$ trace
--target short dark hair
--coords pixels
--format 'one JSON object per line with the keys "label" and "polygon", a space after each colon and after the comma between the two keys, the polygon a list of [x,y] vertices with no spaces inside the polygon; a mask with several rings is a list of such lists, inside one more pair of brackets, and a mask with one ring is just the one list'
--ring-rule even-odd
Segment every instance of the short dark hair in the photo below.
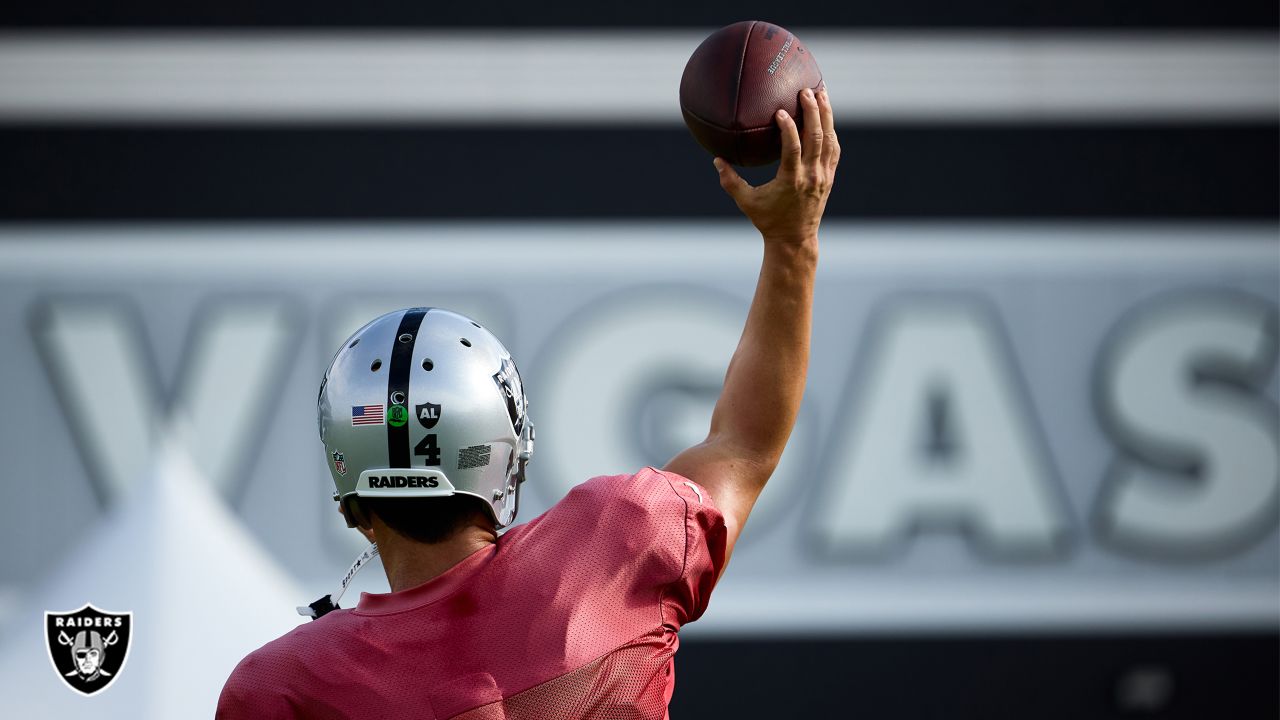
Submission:
{"label": "short dark hair", "polygon": [[463,495],[445,497],[425,498],[359,498],[360,507],[367,513],[376,515],[395,532],[419,542],[430,544],[442,542],[466,526],[475,522],[477,514],[491,522],[488,512],[479,498]]}

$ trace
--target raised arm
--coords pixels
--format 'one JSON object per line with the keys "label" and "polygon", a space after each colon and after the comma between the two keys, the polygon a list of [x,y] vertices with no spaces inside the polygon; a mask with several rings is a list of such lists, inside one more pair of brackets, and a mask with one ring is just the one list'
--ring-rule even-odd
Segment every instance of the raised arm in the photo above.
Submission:
{"label": "raised arm", "polygon": [[792,118],[780,110],[775,118],[783,137],[783,156],[775,179],[761,186],[751,187],[723,159],[714,160],[723,187],[764,238],[763,263],[743,333],[730,364],[706,440],[675,456],[664,468],[705,486],[726,518],[730,553],[760,493],[778,463],[795,421],[804,391],[809,353],[813,287],[818,257],[818,228],[832,184],[840,153],[829,99],[824,88],[817,95],[806,89],[800,97],[806,127],[801,134]]}

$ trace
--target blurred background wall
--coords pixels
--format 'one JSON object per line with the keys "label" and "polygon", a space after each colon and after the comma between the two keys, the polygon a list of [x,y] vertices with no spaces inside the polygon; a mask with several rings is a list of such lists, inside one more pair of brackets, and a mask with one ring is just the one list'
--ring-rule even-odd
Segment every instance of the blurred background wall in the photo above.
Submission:
{"label": "blurred background wall", "polygon": [[[291,608],[330,591],[360,546],[337,517],[313,419],[321,372],[343,338],[375,313],[408,305],[448,306],[473,315],[505,340],[520,363],[540,437],[521,516],[533,517],[586,477],[660,463],[701,436],[743,320],[759,261],[758,238],[717,186],[713,168],[681,123],[675,93],[684,61],[707,32],[741,18],[765,18],[798,32],[824,68],[845,152],[824,229],[809,390],[793,440],[704,619],[684,631],[673,717],[1275,717],[1280,711],[1280,439],[1277,435],[1277,308],[1280,301],[1280,57],[1275,4],[1244,2],[947,3],[931,0],[779,8],[762,3],[594,4],[223,3],[194,7],[136,0],[111,4],[33,3],[0,11],[0,315],[0,463],[8,510],[0,539],[0,714],[62,717],[206,715],[236,659],[298,621]],[[43,614],[86,604],[136,613],[131,664],[109,691],[84,700],[59,685],[44,657]],[[385,579],[370,569],[358,589],[385,592]]]}

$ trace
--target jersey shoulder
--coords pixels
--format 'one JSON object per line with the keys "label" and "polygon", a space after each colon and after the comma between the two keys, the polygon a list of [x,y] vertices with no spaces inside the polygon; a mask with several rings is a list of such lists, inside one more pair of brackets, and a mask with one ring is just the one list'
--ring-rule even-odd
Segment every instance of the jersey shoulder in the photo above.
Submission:
{"label": "jersey shoulder", "polygon": [[[594,588],[591,592],[617,598],[623,593],[636,597],[668,595],[679,598],[681,622],[699,616],[710,586],[706,577],[717,578],[724,556],[724,521],[706,490],[679,475],[647,467],[632,475],[597,476],[573,488],[564,498],[544,514],[515,530],[512,545],[528,564],[546,566],[547,571]],[[678,589],[691,581],[706,590],[699,594]]]}
{"label": "jersey shoulder", "polygon": [[583,554],[593,549],[623,561],[642,551],[657,548],[683,552],[687,503],[674,488],[676,477],[647,466],[635,474],[594,477],[572,488],[569,493],[545,513],[512,532],[537,540],[572,541],[569,546]]}
{"label": "jersey shoulder", "polygon": [[296,709],[305,705],[306,691],[318,678],[313,677],[313,660],[343,634],[336,630],[344,623],[349,611],[338,609],[315,621],[302,624],[250,653],[238,663],[226,682],[220,696],[216,715],[219,720],[230,720],[238,718],[275,718],[294,717]]}

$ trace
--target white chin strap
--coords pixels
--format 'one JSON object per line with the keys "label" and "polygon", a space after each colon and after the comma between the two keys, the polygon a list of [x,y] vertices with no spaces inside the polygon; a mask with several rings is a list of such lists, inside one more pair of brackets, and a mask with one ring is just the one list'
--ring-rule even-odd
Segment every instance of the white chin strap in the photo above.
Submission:
{"label": "white chin strap", "polygon": [[344,576],[336,591],[321,598],[307,606],[300,606],[296,608],[298,614],[315,620],[336,609],[340,609],[339,602],[357,573],[374,558],[380,554],[376,543],[371,543],[356,559]]}

